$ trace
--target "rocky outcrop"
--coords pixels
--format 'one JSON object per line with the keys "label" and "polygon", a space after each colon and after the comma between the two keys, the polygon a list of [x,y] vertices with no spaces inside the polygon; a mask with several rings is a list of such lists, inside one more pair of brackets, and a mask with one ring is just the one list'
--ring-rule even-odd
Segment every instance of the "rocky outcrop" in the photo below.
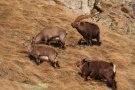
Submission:
{"label": "rocky outcrop", "polygon": [[[107,27],[111,30],[113,30],[121,34],[126,34],[128,32],[132,33],[135,32],[134,27],[135,29],[135,24],[132,22],[135,22],[135,1],[131,0],[100,0],[46,0],[53,4],[57,4],[61,5],[65,7],[72,12],[78,15],[83,14],[83,15],[96,14],[91,20],[97,21],[106,27]],[[96,8],[94,8],[94,5],[96,5]]]}
{"label": "rocky outcrop", "polygon": [[[102,4],[100,7],[98,4],[98,8],[99,6],[101,10],[102,8],[103,12],[99,15],[100,20],[99,18],[98,22],[99,22],[103,25],[107,27],[111,30],[115,30],[117,32],[121,34],[125,34],[129,32],[132,33],[134,33],[135,32],[134,27],[135,29],[135,24],[132,22],[135,22],[135,16],[134,16],[132,7],[131,6],[130,8],[129,3],[124,3],[124,4],[120,2],[115,3],[109,2],[102,2]],[[134,4],[130,5],[132,6]]]}

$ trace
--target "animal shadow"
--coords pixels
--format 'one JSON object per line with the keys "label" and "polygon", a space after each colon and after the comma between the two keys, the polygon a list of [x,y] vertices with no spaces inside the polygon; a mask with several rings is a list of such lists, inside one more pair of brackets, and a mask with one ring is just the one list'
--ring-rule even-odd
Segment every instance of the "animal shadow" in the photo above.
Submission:
{"label": "animal shadow", "polygon": [[84,74],[80,72],[77,73],[82,77],[84,77]]}
{"label": "animal shadow", "polygon": [[[28,56],[30,60],[36,64],[36,59],[31,55]],[[47,60],[41,60],[40,58],[40,64],[39,65],[43,63],[44,62],[50,62]],[[51,61],[50,64],[53,68],[54,66],[52,62]]]}
{"label": "animal shadow", "polygon": [[[48,43],[45,45],[56,47],[60,47],[61,46],[60,42],[52,41],[51,40],[49,45]],[[40,42],[39,44],[46,44],[44,42]]]}
{"label": "animal shadow", "polygon": [[[78,42],[78,45],[87,45],[86,41],[84,39],[80,39]],[[93,41],[92,39],[92,45],[97,45],[98,47],[97,42],[98,41]],[[103,43],[99,42],[99,46]]]}
{"label": "animal shadow", "polygon": [[[99,82],[106,83],[109,88],[110,87],[112,86],[108,85],[107,83],[108,82],[103,79],[101,79],[93,78],[89,76],[91,79],[92,80],[96,81],[94,82]],[[79,75],[83,78],[84,78],[84,74],[80,72],[78,72],[78,76]]]}
{"label": "animal shadow", "polygon": [[[28,56],[31,61],[35,63],[36,63],[36,59],[31,55]],[[44,60],[40,60],[40,64],[46,61],[44,61]]]}
{"label": "animal shadow", "polygon": [[60,47],[60,43],[56,43],[52,42],[49,44],[54,47]]}

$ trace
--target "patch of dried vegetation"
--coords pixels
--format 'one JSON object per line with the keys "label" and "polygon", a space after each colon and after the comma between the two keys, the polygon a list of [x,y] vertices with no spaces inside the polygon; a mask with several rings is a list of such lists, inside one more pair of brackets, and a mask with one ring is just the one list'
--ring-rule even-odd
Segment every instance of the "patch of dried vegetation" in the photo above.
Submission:
{"label": "patch of dried vegetation", "polygon": [[[93,60],[101,60],[110,62],[111,61],[115,63],[117,67],[116,81],[117,81],[118,90],[125,90],[129,89],[132,90],[134,89],[135,75],[135,70],[134,64],[135,56],[135,42],[129,40],[121,37],[121,36],[110,31],[103,27],[99,26],[101,30],[101,39],[102,45],[99,47],[94,45],[93,47],[88,46],[84,45],[77,45],[78,40],[82,37],[77,31],[70,26],[71,22],[73,22],[76,16],[67,11],[62,7],[58,5],[51,5],[47,3],[43,0],[2,0],[0,3],[0,61],[0,79],[1,90],[9,89],[12,90],[26,90],[30,88],[25,86],[25,84],[29,84],[36,85],[39,83],[47,83],[50,89],[61,90],[73,89],[80,90],[90,90],[88,89],[97,90],[111,90],[111,88],[108,88],[104,82],[97,82],[89,78],[88,82],[85,82],[78,73],[79,69],[75,66],[76,61],[80,60],[85,57],[88,57]],[[67,46],[66,50],[60,50],[57,46],[56,48],[59,54],[57,58],[60,63],[61,69],[55,69],[51,67],[49,62],[41,63],[38,67],[35,62],[28,57],[27,49],[21,45],[26,40],[27,40],[34,36],[39,32],[45,27],[54,27],[57,26],[64,28],[68,33],[66,41],[66,46]]]}

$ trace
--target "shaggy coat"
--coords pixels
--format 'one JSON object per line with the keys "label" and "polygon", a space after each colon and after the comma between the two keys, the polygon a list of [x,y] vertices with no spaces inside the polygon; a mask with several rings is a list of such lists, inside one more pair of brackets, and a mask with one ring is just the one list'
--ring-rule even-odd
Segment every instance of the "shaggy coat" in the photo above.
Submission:
{"label": "shaggy coat", "polygon": [[83,37],[86,41],[87,43],[87,45],[91,45],[92,47],[92,39],[97,39],[97,44],[100,45],[99,43],[100,37],[100,31],[99,27],[95,24],[87,22],[81,21],[83,22],[78,22],[82,19],[87,17],[89,16],[82,15],[80,17],[79,15],[73,23],[71,23],[71,25],[72,27],[77,29],[77,30]]}
{"label": "shaggy coat", "polygon": [[87,81],[87,77],[89,76],[90,78],[99,79],[97,80],[103,79],[107,79],[108,85],[112,86],[112,90],[116,90],[117,89],[116,85],[115,76],[116,72],[116,68],[115,64],[102,61],[88,61],[85,59],[81,60],[83,61],[79,61],[76,63],[77,67],[79,67],[83,74],[85,78],[85,81]]}
{"label": "shaggy coat", "polygon": [[58,67],[59,69],[59,65],[57,60],[56,59],[57,55],[57,51],[55,49],[48,46],[35,46],[32,44],[30,43],[33,41],[29,40],[24,43],[22,44],[27,47],[30,55],[34,57],[36,60],[37,65],[41,64],[40,63],[40,59],[42,58],[43,59],[47,59],[51,61],[49,62],[51,62],[53,67]]}
{"label": "shaggy coat", "polygon": [[32,43],[34,44],[39,42],[40,41],[44,41],[45,45],[46,44],[48,43],[49,45],[51,40],[55,40],[60,41],[61,45],[60,47],[63,48],[65,48],[65,38],[67,34],[65,30],[59,27],[54,27],[56,28],[46,28],[44,29],[34,37],[32,39]]}

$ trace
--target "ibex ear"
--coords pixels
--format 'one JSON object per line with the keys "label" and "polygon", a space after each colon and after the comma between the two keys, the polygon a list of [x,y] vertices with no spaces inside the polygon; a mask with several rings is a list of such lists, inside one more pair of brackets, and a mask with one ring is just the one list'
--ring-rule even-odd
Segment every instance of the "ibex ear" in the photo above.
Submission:
{"label": "ibex ear", "polygon": [[80,22],[77,22],[77,25],[80,26]]}
{"label": "ibex ear", "polygon": [[82,61],[85,62],[87,62],[85,57]]}
{"label": "ibex ear", "polygon": [[34,37],[33,36],[30,40],[30,43],[34,43],[33,42]]}
{"label": "ibex ear", "polygon": [[83,59],[83,62],[89,62],[89,58],[87,57]]}
{"label": "ibex ear", "polygon": [[84,22],[80,22],[80,25],[83,26],[84,24]]}
{"label": "ibex ear", "polygon": [[32,37],[30,40],[29,38],[29,42],[32,43]]}
{"label": "ibex ear", "polygon": [[33,40],[35,38],[33,37],[30,39]]}

